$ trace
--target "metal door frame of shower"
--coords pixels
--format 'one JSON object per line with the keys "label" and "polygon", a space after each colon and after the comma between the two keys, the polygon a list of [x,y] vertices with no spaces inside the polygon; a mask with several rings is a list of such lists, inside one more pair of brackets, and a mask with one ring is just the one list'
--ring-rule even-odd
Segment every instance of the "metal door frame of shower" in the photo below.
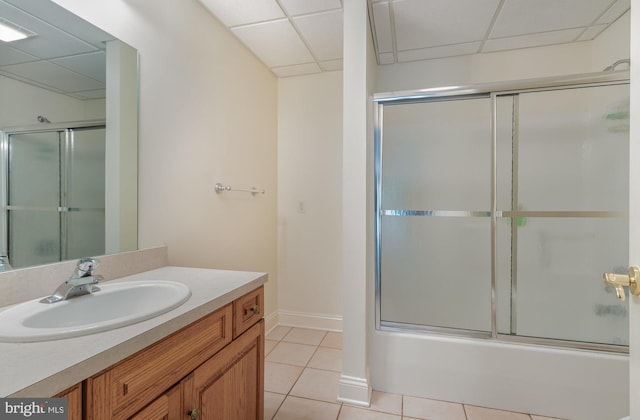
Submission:
{"label": "metal door frame of shower", "polygon": [[[478,338],[517,343],[543,345],[622,353],[628,353],[628,346],[584,342],[558,339],[521,336],[498,333],[497,321],[496,288],[497,217],[510,217],[515,221],[521,214],[517,211],[498,211],[496,193],[497,97],[529,92],[537,92],[553,90],[625,84],[630,84],[629,70],[592,73],[568,76],[540,78],[462,86],[452,86],[374,94],[372,98],[374,105],[373,123],[374,127],[374,205],[375,217],[374,227],[375,281],[375,328],[378,330],[400,332],[425,332],[471,338]],[[491,106],[490,128],[491,144],[491,174],[490,211],[399,211],[404,215],[447,215],[481,217],[491,217],[491,332],[487,332],[453,328],[401,323],[381,320],[381,233],[382,216],[390,212],[397,213],[398,211],[390,210],[386,212],[382,210],[382,150],[383,110],[385,105],[432,102],[470,99],[489,98]],[[515,316],[512,305],[511,316]]]}
{"label": "metal door frame of shower", "polygon": [[[65,156],[64,160],[68,160],[71,150],[69,150],[69,143],[73,143],[73,139],[69,140],[69,136],[73,134],[73,130],[99,129],[106,129],[106,120],[102,119],[95,119],[97,120],[75,121],[59,123],[52,123],[24,126],[15,126],[0,129],[0,204],[2,211],[0,211],[0,255],[8,255],[9,249],[8,213],[12,208],[8,205],[9,159],[9,136],[19,134],[31,134],[53,132],[65,132],[65,142],[66,146],[62,152]],[[56,211],[62,214],[76,209],[60,206],[56,209],[47,207],[39,210],[47,210]],[[67,222],[64,216],[61,225],[61,236],[66,236],[66,228],[62,225]],[[66,251],[61,246],[60,253],[61,260],[64,260]],[[68,168],[63,167],[61,177],[66,177]],[[66,238],[61,238],[61,243],[67,243]],[[66,194],[66,191],[62,191],[61,185],[61,194]],[[95,212],[100,210],[93,209]]]}

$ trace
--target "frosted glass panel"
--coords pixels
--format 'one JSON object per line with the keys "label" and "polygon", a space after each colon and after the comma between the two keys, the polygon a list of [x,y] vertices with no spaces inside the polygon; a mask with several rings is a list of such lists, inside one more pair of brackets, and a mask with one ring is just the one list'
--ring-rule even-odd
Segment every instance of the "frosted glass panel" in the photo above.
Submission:
{"label": "frosted glass panel", "polygon": [[616,301],[615,292],[602,281],[602,272],[626,272],[628,252],[626,219],[585,218],[581,219],[558,218],[528,219],[526,226],[518,227],[517,274],[517,310],[516,333],[520,335],[624,345],[628,345],[628,303]]}
{"label": "frosted glass panel", "polygon": [[38,264],[43,264],[60,261],[60,217],[58,212],[51,211],[13,210],[8,212],[9,238],[9,253],[11,265],[16,268]]}
{"label": "frosted glass panel", "polygon": [[491,297],[490,220],[485,218],[407,217],[384,217],[382,227],[381,320],[394,322],[485,331],[491,331]]}
{"label": "frosted glass panel", "polygon": [[517,96],[500,96],[496,98],[496,112],[497,116],[496,121],[496,176],[497,180],[496,189],[497,209],[502,210],[510,210],[512,206],[512,181],[514,165],[514,128],[514,112],[517,107]]}
{"label": "frosted glass panel", "polygon": [[458,210],[488,210],[490,206],[491,167],[490,98],[455,101],[417,103],[385,106],[384,113],[382,156],[382,208],[387,209]]}
{"label": "frosted glass panel", "polygon": [[84,208],[104,208],[105,202],[105,129],[92,129],[90,130],[72,130],[72,145],[70,149],[70,158],[67,165],[69,173],[68,182],[68,206]]}
{"label": "frosted glass panel", "polygon": [[[602,279],[602,272],[626,272],[628,249],[627,229],[628,187],[628,84],[539,92],[532,92],[498,98],[497,142],[496,147],[497,211],[514,211],[513,217],[498,217],[496,227],[496,284],[497,332],[506,334],[597,343],[626,345],[628,322],[626,304],[617,301],[611,288],[606,287]],[[611,212],[594,218],[592,212]]]}
{"label": "frosted glass panel", "polygon": [[629,90],[628,85],[619,85],[519,94],[518,156],[518,200],[523,210],[609,210],[626,211],[628,204],[628,164]]}
{"label": "frosted glass panel", "polygon": [[495,267],[496,283],[496,310],[497,332],[504,334],[511,334],[512,304],[512,296],[516,295],[511,281],[512,265],[512,218],[498,218],[496,225],[496,263]]}
{"label": "frosted glass panel", "polygon": [[9,205],[28,206],[51,206],[56,207],[60,205],[60,149],[58,132],[19,134],[9,136]]}
{"label": "frosted glass panel", "polygon": [[67,205],[74,210],[66,214],[67,237],[66,246],[66,258],[70,259],[103,254],[105,250],[105,129],[100,129],[71,130],[69,154],[70,158],[67,162],[68,180],[68,186]]}
{"label": "frosted glass panel", "polygon": [[104,254],[105,234],[105,216],[103,212],[79,211],[81,212],[71,212],[67,214],[68,231],[67,250],[67,258],[72,259],[88,256],[92,256]]}

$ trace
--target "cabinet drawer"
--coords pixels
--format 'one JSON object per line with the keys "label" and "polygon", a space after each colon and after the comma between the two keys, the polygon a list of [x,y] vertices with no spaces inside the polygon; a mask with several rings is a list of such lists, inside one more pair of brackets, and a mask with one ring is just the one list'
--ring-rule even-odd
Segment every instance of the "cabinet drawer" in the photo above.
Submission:
{"label": "cabinet drawer", "polygon": [[87,395],[91,403],[87,409],[89,419],[120,419],[129,417],[160,395],[225,346],[232,341],[232,305],[230,304],[222,308],[128,358],[106,371],[87,380]]}
{"label": "cabinet drawer", "polygon": [[233,337],[234,339],[260,320],[263,316],[264,306],[264,288],[261,286],[255,290],[235,300],[233,304],[233,312],[234,316],[233,329]]}

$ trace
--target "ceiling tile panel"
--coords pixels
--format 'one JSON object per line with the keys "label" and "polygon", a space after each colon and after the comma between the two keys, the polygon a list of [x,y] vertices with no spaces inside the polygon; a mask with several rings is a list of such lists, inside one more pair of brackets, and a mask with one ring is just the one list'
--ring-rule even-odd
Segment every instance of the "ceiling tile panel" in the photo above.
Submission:
{"label": "ceiling tile panel", "polygon": [[573,41],[583,32],[584,28],[571,29],[527,35],[496,39],[491,39],[487,40],[483,48],[482,52],[488,52],[524,48],[565,43]]}
{"label": "ceiling tile panel", "polygon": [[393,43],[391,22],[390,11],[388,2],[382,2],[380,3],[376,3],[372,5],[372,9],[375,29],[375,33],[378,51],[380,53],[393,52]]}
{"label": "ceiling tile panel", "polygon": [[232,28],[232,32],[240,38],[269,68],[314,62],[313,58],[287,18],[274,21],[263,23]]}
{"label": "ceiling tile panel", "polygon": [[303,16],[294,19],[295,24],[318,60],[322,61],[338,59],[342,58],[343,52],[343,15],[341,10],[333,11]]}
{"label": "ceiling tile panel", "polygon": [[604,24],[600,25],[594,25],[587,28],[584,32],[577,40],[578,41],[586,41],[591,40],[598,36],[602,31],[608,27],[608,25]]}
{"label": "ceiling tile panel", "polygon": [[21,78],[31,80],[39,84],[44,85],[68,92],[101,89],[105,87],[104,83],[95,80],[78,74],[59,66],[46,61],[33,62],[2,67],[2,71],[12,73],[21,77]]}
{"label": "ceiling tile panel", "polygon": [[402,62],[424,60],[447,57],[472,54],[477,53],[482,42],[478,41],[477,42],[467,43],[421,49],[416,50],[402,51],[398,51],[398,62]]}
{"label": "ceiling tile panel", "polygon": [[618,0],[597,20],[596,24],[608,24],[613,22],[630,9],[630,4],[631,0]]}
{"label": "ceiling tile panel", "polygon": [[380,53],[378,56],[378,63],[381,64],[394,64],[395,62],[395,58],[393,53]]}
{"label": "ceiling tile panel", "polygon": [[102,51],[98,52],[50,60],[52,62],[75,72],[83,74],[106,84],[106,53]]}
{"label": "ceiling tile panel", "polygon": [[75,15],[62,8],[53,2],[49,1],[35,0],[0,0],[13,5],[25,12],[35,16],[42,16],[46,17],[46,22],[55,27],[82,40],[91,44],[98,49],[104,49],[103,43],[115,39],[114,37]]}
{"label": "ceiling tile panel", "polygon": [[275,0],[198,0],[208,9],[224,24],[229,27],[270,20],[285,17],[285,15],[280,7]]}
{"label": "ceiling tile panel", "polygon": [[341,10],[342,6],[340,0],[280,0],[280,3],[290,16],[294,16],[325,11],[338,9]]}
{"label": "ceiling tile panel", "polygon": [[55,27],[46,23],[15,7],[7,3],[0,1],[0,16],[32,32],[36,32],[37,36],[17,41],[11,43],[12,47],[28,54],[45,59],[62,56],[79,54],[98,50],[94,46],[66,33]]}
{"label": "ceiling tile panel", "polygon": [[396,39],[398,50],[406,50],[461,43],[482,40],[488,30],[500,0],[399,0],[392,3],[393,13],[395,17]]}
{"label": "ceiling tile panel", "polygon": [[[486,52],[588,40],[597,36],[629,9],[630,0],[368,0],[378,64],[385,64],[471,54]],[[327,71],[342,69],[343,0],[199,0],[207,7],[279,77]],[[0,2],[27,2],[40,0],[0,0]]]}
{"label": "ceiling tile panel", "polygon": [[338,71],[343,69],[343,61],[342,59],[339,59],[335,60],[323,61],[320,63],[323,70],[328,71]]}
{"label": "ceiling tile panel", "polygon": [[317,73],[320,73],[321,71],[320,67],[315,63],[308,63],[306,64],[295,65],[289,66],[272,68],[271,70],[279,77],[285,77],[301,75]]}
{"label": "ceiling tile panel", "polygon": [[0,41],[0,66],[22,63],[37,60],[38,58],[20,51],[12,48],[8,45]]}
{"label": "ceiling tile panel", "polygon": [[80,91],[76,92],[72,92],[73,96],[77,97],[80,99],[95,99],[106,98],[106,89],[96,89],[98,90]]}
{"label": "ceiling tile panel", "polygon": [[489,38],[499,38],[581,27],[586,27],[592,24],[610,4],[611,0],[526,0],[506,0],[494,26]]}

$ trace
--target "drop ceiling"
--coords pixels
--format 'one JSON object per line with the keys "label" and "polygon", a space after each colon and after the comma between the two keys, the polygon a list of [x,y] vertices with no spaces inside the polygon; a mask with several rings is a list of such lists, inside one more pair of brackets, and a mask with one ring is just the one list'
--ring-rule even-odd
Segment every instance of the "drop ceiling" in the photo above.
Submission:
{"label": "drop ceiling", "polygon": [[0,75],[1,75],[79,99],[96,99],[105,97],[106,77],[106,65],[105,42],[115,38],[79,18],[48,0],[0,0],[0,17],[9,21],[37,35],[23,40],[7,43],[0,41]]}
{"label": "drop ceiling", "polygon": [[[463,55],[488,53],[497,51],[592,40],[630,9],[630,0],[368,0],[369,9],[377,60],[382,65]],[[325,72],[342,69],[342,50],[343,0],[198,0],[252,51],[267,66],[279,77]]]}

